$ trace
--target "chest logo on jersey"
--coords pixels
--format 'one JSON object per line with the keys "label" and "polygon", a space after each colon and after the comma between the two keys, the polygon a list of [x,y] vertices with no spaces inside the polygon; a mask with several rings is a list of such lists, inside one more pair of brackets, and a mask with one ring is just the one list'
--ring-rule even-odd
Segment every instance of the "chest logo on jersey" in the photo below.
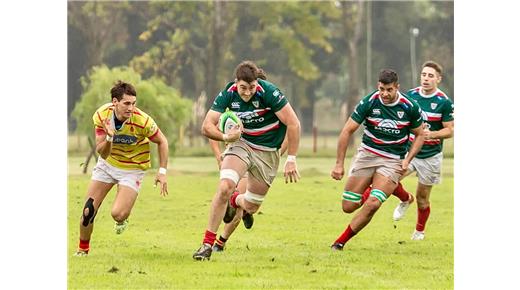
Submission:
{"label": "chest logo on jersey", "polygon": [[373,109],[373,114],[376,115],[380,115],[381,113],[380,109]]}
{"label": "chest logo on jersey", "polygon": [[404,114],[404,111],[398,111],[397,114],[399,118],[403,118]]}
{"label": "chest logo on jersey", "polygon": [[137,137],[128,135],[115,135],[113,138],[113,143],[116,144],[132,144],[136,142],[137,141]]}
{"label": "chest logo on jersey", "polygon": [[238,108],[236,109],[240,108],[240,106],[239,102],[232,102],[231,105],[232,108]]}
{"label": "chest logo on jersey", "polygon": [[252,101],[253,106],[256,108],[260,107],[259,106],[259,101]]}
{"label": "chest logo on jersey", "polygon": [[385,133],[398,134],[401,132],[398,128],[397,122],[393,120],[388,119],[384,119],[378,123],[378,125],[373,128],[376,130],[377,130],[381,131]]}
{"label": "chest logo on jersey", "polygon": [[431,104],[430,103],[431,107],[432,110],[436,109],[438,104],[436,103],[432,103]]}

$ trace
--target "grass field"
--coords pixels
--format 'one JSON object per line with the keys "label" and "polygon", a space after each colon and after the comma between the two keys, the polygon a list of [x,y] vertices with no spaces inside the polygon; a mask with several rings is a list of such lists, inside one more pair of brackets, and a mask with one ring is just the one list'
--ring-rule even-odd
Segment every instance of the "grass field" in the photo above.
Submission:
{"label": "grass field", "polygon": [[[425,241],[411,241],[410,236],[414,228],[416,215],[415,206],[411,207],[407,215],[401,222],[394,223],[391,218],[392,212],[398,201],[394,196],[386,202],[367,227],[350,241],[343,252],[332,252],[329,246],[348,224],[353,215],[342,214],[340,201],[344,181],[336,182],[327,175],[335,160],[330,158],[300,158],[299,163],[302,179],[298,184],[283,184],[283,178],[278,177],[255,219],[252,230],[246,230],[241,224],[228,243],[224,253],[214,253],[210,261],[200,262],[192,260],[191,255],[199,247],[207,223],[209,206],[217,184],[218,176],[213,158],[175,158],[170,160],[169,185],[170,195],[163,199],[152,185],[154,169],[145,178],[142,190],[131,215],[129,228],[121,235],[114,235],[110,209],[115,193],[110,193],[98,212],[91,242],[91,254],[84,258],[72,257],[78,242],[78,226],[86,189],[90,176],[80,174],[79,165],[83,158],[69,158],[68,209],[68,289],[202,289],[217,288],[226,289],[281,288],[304,289],[452,289],[454,284],[453,265],[453,159],[445,159],[442,184],[433,188],[432,208]],[[408,190],[415,189],[416,177],[408,177],[403,183]]]}

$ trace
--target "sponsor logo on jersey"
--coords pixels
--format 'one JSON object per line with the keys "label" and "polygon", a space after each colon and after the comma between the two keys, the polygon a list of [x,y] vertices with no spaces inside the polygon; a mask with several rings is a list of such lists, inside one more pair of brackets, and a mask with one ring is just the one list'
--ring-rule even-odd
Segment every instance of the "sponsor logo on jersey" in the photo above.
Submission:
{"label": "sponsor logo on jersey", "polygon": [[252,103],[256,109],[257,108],[259,107],[259,101],[253,101]]}
{"label": "sponsor logo on jersey", "polygon": [[377,130],[381,131],[385,133],[398,134],[400,133],[400,130],[398,129],[397,122],[394,120],[388,119],[384,119],[380,121],[377,126],[374,127],[375,130]]}
{"label": "sponsor logo on jersey", "polygon": [[436,109],[438,104],[436,103],[431,103],[431,108],[432,110]]}
{"label": "sponsor logo on jersey", "polygon": [[399,118],[403,118],[404,114],[404,111],[398,111],[397,114]]}
{"label": "sponsor logo on jersey", "polygon": [[113,138],[113,143],[116,144],[132,144],[136,142],[137,141],[137,137],[128,135],[115,135]]}
{"label": "sponsor logo on jersey", "polygon": [[380,109],[373,109],[373,113],[374,115],[378,115],[381,114]]}
{"label": "sponsor logo on jersey", "polygon": [[231,107],[234,108],[238,108],[236,109],[240,108],[240,106],[239,102],[232,102]]}
{"label": "sponsor logo on jersey", "polygon": [[280,91],[279,90],[275,90],[273,93],[273,96],[276,97],[280,94]]}

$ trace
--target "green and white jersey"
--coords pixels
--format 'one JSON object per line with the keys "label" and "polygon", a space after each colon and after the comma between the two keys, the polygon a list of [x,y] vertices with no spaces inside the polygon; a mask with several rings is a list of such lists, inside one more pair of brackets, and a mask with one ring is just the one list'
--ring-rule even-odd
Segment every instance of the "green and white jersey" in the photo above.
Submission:
{"label": "green and white jersey", "polygon": [[258,78],[258,83],[255,94],[248,102],[244,102],[238,93],[235,82],[228,83],[223,91],[221,91],[214,101],[211,110],[223,113],[228,109],[234,112],[240,119],[243,125],[243,132],[241,138],[248,145],[255,149],[266,151],[274,151],[280,148],[285,136],[287,127],[278,118],[275,113],[283,108],[288,102],[284,95],[276,86],[269,82]]}
{"label": "green and white jersey", "polygon": [[379,91],[375,91],[362,99],[352,113],[351,118],[356,122],[360,124],[364,124],[365,128],[362,140],[361,147],[375,154],[385,157],[395,159],[404,159],[409,147],[408,140],[411,129],[421,126],[423,122],[421,115],[421,110],[418,104],[399,91],[397,101],[391,104],[384,104],[380,98]]}
{"label": "green and white jersey", "polygon": [[[437,131],[444,128],[442,122],[454,121],[454,104],[445,93],[438,89],[433,93],[429,95],[424,95],[421,91],[421,87],[417,87],[410,90],[407,93],[409,97],[417,102],[422,109],[423,119],[425,120],[430,131]],[[416,158],[425,159],[442,152],[443,144],[443,139],[433,139],[431,140],[425,140],[422,149],[416,156]],[[409,140],[413,140],[414,137],[412,133]]]}

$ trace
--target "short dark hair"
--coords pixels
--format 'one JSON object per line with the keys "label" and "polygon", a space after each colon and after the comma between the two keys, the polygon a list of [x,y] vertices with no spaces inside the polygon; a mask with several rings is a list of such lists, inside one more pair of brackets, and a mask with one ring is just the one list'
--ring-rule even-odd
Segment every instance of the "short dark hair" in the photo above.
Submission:
{"label": "short dark hair", "polygon": [[426,67],[430,67],[437,71],[438,74],[441,75],[442,75],[443,69],[441,65],[433,61],[429,60],[430,61],[426,61],[422,66],[422,68]]}
{"label": "short dark hair", "polygon": [[111,95],[112,99],[115,98],[119,101],[122,99],[124,94],[132,96],[137,96],[135,88],[129,83],[124,82],[120,80],[118,80],[112,88],[111,91]]}
{"label": "short dark hair", "polygon": [[249,83],[257,79],[258,78],[265,80],[267,80],[266,73],[260,68],[258,68],[254,62],[246,60],[246,61],[241,62],[235,69],[235,76],[237,81],[243,80]]}
{"label": "short dark hair", "polygon": [[390,69],[382,69],[379,74],[379,78],[378,81],[386,85],[386,84],[397,83],[399,82],[399,78],[397,73],[394,70]]}

